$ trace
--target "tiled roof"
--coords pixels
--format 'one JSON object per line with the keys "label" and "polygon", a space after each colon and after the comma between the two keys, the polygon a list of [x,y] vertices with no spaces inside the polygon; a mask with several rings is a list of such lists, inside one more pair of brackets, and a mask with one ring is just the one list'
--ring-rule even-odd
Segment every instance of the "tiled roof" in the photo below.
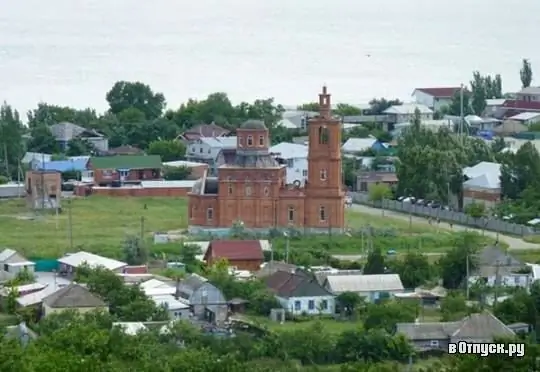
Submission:
{"label": "tiled roof", "polygon": [[205,256],[211,255],[214,258],[224,258],[230,260],[261,260],[264,258],[262,248],[259,240],[215,240],[210,243],[209,248]]}
{"label": "tiled roof", "polygon": [[462,88],[458,87],[437,87],[435,88],[416,88],[415,91],[420,91],[430,95],[434,97],[440,98],[444,98],[453,97],[455,93],[459,91]]}
{"label": "tiled roof", "polygon": [[512,100],[508,99],[510,100],[506,100],[502,106],[508,108],[512,109],[512,108],[524,110],[540,110],[540,101],[532,101],[516,100]]}
{"label": "tiled roof", "polygon": [[105,302],[93,294],[86,288],[78,284],[71,284],[46,297],[43,299],[43,303],[52,308],[78,308],[101,307],[106,306]]}
{"label": "tiled roof", "polygon": [[111,156],[91,157],[90,162],[93,169],[156,169],[162,167],[161,159],[159,155],[117,155],[115,156]]}
{"label": "tiled roof", "polygon": [[286,298],[295,297],[305,297],[328,296],[332,296],[332,294],[318,283],[314,278],[285,271],[278,271],[264,279],[267,286],[280,297]]}

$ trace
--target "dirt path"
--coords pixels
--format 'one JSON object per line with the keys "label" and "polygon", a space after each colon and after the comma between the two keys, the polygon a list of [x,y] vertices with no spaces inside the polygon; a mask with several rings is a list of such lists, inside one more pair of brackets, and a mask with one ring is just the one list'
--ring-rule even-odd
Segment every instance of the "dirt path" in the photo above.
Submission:
{"label": "dirt path", "polygon": [[[485,235],[496,239],[498,234],[499,240],[508,244],[510,250],[519,250],[540,249],[540,245],[527,242],[520,238],[512,236],[505,235],[491,231],[484,231]],[[380,209],[358,204],[353,204],[351,208],[360,213],[381,216],[381,211]],[[476,231],[480,233],[483,232],[478,229],[460,225],[453,224],[452,228],[447,222],[441,222],[440,225],[441,229],[457,231]],[[390,218],[400,219],[405,221],[409,221],[410,215],[393,211],[385,210],[384,215]],[[416,224],[423,224],[428,225],[428,221],[427,218],[412,216],[412,222]]]}

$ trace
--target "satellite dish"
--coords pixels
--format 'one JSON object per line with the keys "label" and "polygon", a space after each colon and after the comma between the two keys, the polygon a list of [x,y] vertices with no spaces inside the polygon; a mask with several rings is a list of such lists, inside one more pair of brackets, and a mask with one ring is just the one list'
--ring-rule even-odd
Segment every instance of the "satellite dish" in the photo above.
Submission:
{"label": "satellite dish", "polygon": [[293,185],[297,188],[299,188],[301,184],[301,181],[299,180],[295,180],[293,183]]}

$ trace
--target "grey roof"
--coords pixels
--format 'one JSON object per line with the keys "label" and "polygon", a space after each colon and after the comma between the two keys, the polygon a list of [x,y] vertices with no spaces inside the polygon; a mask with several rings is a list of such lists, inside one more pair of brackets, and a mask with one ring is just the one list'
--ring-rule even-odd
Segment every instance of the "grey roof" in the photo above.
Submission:
{"label": "grey roof", "polygon": [[182,297],[189,299],[193,293],[203,285],[209,281],[205,278],[196,274],[191,274],[179,283],[177,289]]}
{"label": "grey roof", "polygon": [[331,275],[327,277],[325,283],[333,293],[352,292],[362,292],[385,291],[400,291],[405,290],[398,274],[357,275],[342,275]]}
{"label": "grey roof", "polygon": [[275,154],[279,157],[283,159],[307,159],[308,153],[308,146],[302,144],[283,142],[273,146],[269,149],[270,153]]}
{"label": "grey roof", "polygon": [[356,152],[364,151],[369,149],[377,142],[377,138],[349,138],[342,146],[342,151],[351,153]]}
{"label": "grey roof", "polygon": [[14,251],[16,250],[8,249],[4,249],[0,254],[0,262],[4,262],[5,261],[11,257],[18,252]]}
{"label": "grey roof", "polygon": [[264,264],[264,265],[255,275],[256,277],[261,278],[269,276],[278,271],[281,271],[294,273],[299,268],[295,265],[279,261],[272,261]]}
{"label": "grey roof", "polygon": [[255,120],[249,119],[251,120],[248,120],[241,125],[240,129],[257,129],[266,130],[267,128],[263,121],[259,120]]}
{"label": "grey roof", "polygon": [[201,137],[199,140],[203,143],[213,148],[230,149],[235,149],[237,145],[237,138],[238,137],[235,136],[231,137]]}
{"label": "grey roof", "polygon": [[496,275],[509,275],[526,266],[523,263],[501,249],[497,247],[487,247],[480,251],[477,257],[478,263],[478,268],[475,274],[482,277],[488,277]]}
{"label": "grey roof", "polygon": [[106,306],[105,302],[95,295],[91,293],[88,289],[76,283],[73,283],[51,294],[43,299],[43,303],[52,308],[79,308],[102,307]]}
{"label": "grey roof", "polygon": [[395,105],[388,108],[382,113],[389,114],[412,115],[413,115],[418,108],[421,114],[431,114],[434,112],[426,106],[421,104],[403,104],[401,105]]}
{"label": "grey roof", "polygon": [[540,118],[540,113],[538,112],[525,112],[518,114],[509,118],[511,120],[521,121],[525,121],[537,118]]}
{"label": "grey roof", "polygon": [[531,94],[535,95],[540,94],[540,87],[535,87],[531,86],[529,87],[524,88],[518,93],[523,94]]}
{"label": "grey roof", "polygon": [[481,313],[472,314],[457,322],[416,323],[398,323],[396,332],[404,334],[411,341],[450,339],[453,342],[463,340],[480,340],[491,341],[496,337],[515,336],[514,332],[497,318],[490,311],[485,311]]}
{"label": "grey roof", "polygon": [[467,167],[463,169],[463,174],[470,179],[462,184],[465,186],[494,189],[500,187],[501,164],[490,162],[481,162],[476,165],[472,167]]}
{"label": "grey roof", "polygon": [[68,141],[73,139],[81,135],[86,132],[88,132],[97,137],[102,137],[103,135],[99,133],[94,130],[86,129],[78,125],[72,123],[66,122],[62,122],[50,126],[51,132],[55,139],[61,141]]}

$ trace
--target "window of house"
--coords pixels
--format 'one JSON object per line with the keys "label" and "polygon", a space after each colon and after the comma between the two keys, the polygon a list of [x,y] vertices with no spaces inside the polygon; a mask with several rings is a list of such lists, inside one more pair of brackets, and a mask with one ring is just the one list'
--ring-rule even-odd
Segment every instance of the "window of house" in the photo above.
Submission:
{"label": "window of house", "polygon": [[203,148],[202,147],[199,149],[201,154],[202,152],[203,154]]}
{"label": "window of house", "polygon": [[213,208],[208,208],[207,211],[207,219],[208,221],[212,221],[213,217]]}
{"label": "window of house", "polygon": [[211,149],[208,149],[208,154],[212,153],[211,152]]}
{"label": "window of house", "polygon": [[430,346],[433,347],[439,347],[439,341],[437,340],[431,340],[430,342]]}
{"label": "window of house", "polygon": [[249,146],[253,146],[253,136],[249,135],[247,138],[247,145]]}
{"label": "window of house", "polygon": [[301,301],[295,301],[294,306],[294,307],[296,311],[300,311],[301,309]]}
{"label": "window of house", "polygon": [[195,147],[191,147],[191,152],[195,152]]}
{"label": "window of house", "polygon": [[4,271],[8,272],[9,270],[9,265],[8,264],[4,264]]}
{"label": "window of house", "polygon": [[129,175],[129,171],[127,170],[121,170],[119,171],[120,177],[127,177]]}
{"label": "window of house", "polygon": [[328,301],[326,300],[322,300],[320,304],[321,311],[322,310],[327,310],[328,308]]}
{"label": "window of house", "polygon": [[243,138],[242,136],[238,136],[238,143],[239,147],[243,147]]}
{"label": "window of house", "polygon": [[321,171],[320,169],[320,179],[324,181],[325,180],[327,180],[327,171],[326,169],[322,169]]}
{"label": "window of house", "polygon": [[264,146],[264,136],[259,136],[259,146]]}
{"label": "window of house", "polygon": [[319,128],[319,144],[328,144],[328,128],[324,126],[320,127]]}
{"label": "window of house", "polygon": [[245,188],[245,195],[247,196],[251,196],[252,194],[252,189],[251,185],[246,185]]}
{"label": "window of house", "polygon": [[294,209],[293,207],[289,207],[288,210],[288,222],[294,222]]}
{"label": "window of house", "polygon": [[270,192],[269,187],[264,187],[264,194],[265,196],[269,196]]}
{"label": "window of house", "polygon": [[321,206],[320,209],[319,214],[320,212],[320,220],[321,222],[326,221],[327,217],[326,215],[326,211],[324,206]]}
{"label": "window of house", "polygon": [[307,170],[303,170],[302,172],[302,176],[305,177],[307,177],[308,173],[308,171]]}
{"label": "window of house", "polygon": [[294,159],[287,159],[287,166],[288,168],[292,168],[294,165]]}
{"label": "window of house", "polygon": [[102,171],[102,175],[105,177],[111,177],[113,173],[113,171],[109,169],[104,170]]}
{"label": "window of house", "polygon": [[315,308],[315,301],[313,300],[309,300],[308,303],[308,309],[310,310],[314,310]]}

